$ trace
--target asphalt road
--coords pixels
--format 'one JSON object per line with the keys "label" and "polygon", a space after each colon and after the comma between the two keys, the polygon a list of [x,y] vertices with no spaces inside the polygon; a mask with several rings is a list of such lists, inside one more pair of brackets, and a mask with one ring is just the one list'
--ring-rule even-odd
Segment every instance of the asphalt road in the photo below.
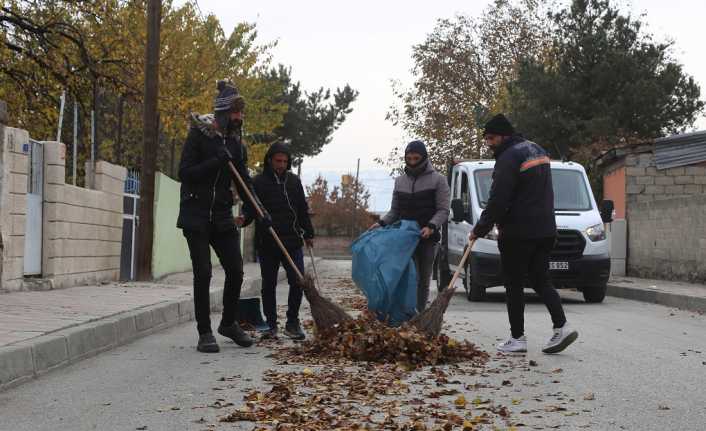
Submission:
{"label": "asphalt road", "polygon": [[[706,426],[706,316],[610,297],[602,304],[585,304],[577,292],[562,292],[568,319],[580,332],[579,341],[563,354],[551,356],[541,354],[540,347],[551,334],[551,324],[543,305],[530,295],[526,311],[526,328],[530,352],[526,355],[494,356],[483,373],[459,376],[466,398],[490,399],[509,408],[516,429],[675,430],[703,430]],[[217,419],[235,407],[217,408],[224,403],[242,404],[243,392],[263,386],[263,371],[275,367],[267,344],[244,350],[220,338],[221,354],[202,355],[195,350],[195,325],[191,322],[148,337],[41,377],[20,387],[0,393],[0,431],[75,430],[175,430],[252,429],[252,423],[219,423]],[[498,289],[490,289],[488,302],[470,304],[459,291],[447,312],[448,333],[455,338],[470,340],[489,352],[494,352],[493,345],[508,334],[503,293]],[[320,277],[329,280],[349,276],[350,261],[327,261],[319,266]],[[285,304],[286,288],[281,288],[279,303]],[[428,371],[412,373],[417,381]],[[438,402],[453,403],[453,398],[442,398]],[[291,365],[294,370],[303,366]]]}

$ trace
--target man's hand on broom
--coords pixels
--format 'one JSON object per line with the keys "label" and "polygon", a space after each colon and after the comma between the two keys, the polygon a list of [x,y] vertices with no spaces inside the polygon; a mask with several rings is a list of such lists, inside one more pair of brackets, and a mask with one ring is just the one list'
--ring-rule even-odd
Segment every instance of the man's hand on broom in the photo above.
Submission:
{"label": "man's hand on broom", "polygon": [[473,242],[477,240],[478,239],[477,235],[473,232],[471,232],[469,236],[469,242]]}
{"label": "man's hand on broom", "polygon": [[430,237],[433,233],[433,229],[425,226],[421,229],[420,236],[424,239],[426,239]]}

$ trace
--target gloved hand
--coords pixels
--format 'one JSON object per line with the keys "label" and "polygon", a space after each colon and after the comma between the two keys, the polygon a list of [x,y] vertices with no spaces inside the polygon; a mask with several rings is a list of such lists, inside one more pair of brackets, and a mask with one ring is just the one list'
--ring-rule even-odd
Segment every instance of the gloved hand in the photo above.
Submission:
{"label": "gloved hand", "polygon": [[232,155],[225,145],[221,145],[223,146],[218,146],[216,152],[216,156],[218,159],[222,164],[226,164],[228,162],[233,160],[233,156]]}
{"label": "gloved hand", "polygon": [[269,213],[265,212],[264,212],[263,216],[259,218],[258,222],[266,229],[268,229],[273,226],[272,225],[272,219]]}

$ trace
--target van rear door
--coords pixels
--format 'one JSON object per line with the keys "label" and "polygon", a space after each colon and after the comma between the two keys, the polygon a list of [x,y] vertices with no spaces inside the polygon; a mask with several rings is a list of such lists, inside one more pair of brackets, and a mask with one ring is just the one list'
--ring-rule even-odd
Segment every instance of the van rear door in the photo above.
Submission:
{"label": "van rear door", "polygon": [[463,255],[464,248],[468,241],[468,237],[472,229],[471,189],[470,188],[470,172],[462,165],[460,164],[455,166],[452,178],[452,200],[456,200],[461,202],[463,210],[463,214],[453,214],[448,225],[448,256],[449,264],[455,268]]}

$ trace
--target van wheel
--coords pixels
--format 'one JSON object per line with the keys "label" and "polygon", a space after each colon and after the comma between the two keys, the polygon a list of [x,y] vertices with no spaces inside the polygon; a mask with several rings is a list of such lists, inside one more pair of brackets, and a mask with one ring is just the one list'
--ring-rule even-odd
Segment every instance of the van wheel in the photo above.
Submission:
{"label": "van wheel", "polygon": [[467,300],[475,302],[483,301],[486,296],[486,288],[474,281],[471,275],[471,270],[470,265],[466,267],[466,274],[463,281],[464,283],[464,288],[467,294]]}
{"label": "van wheel", "polygon": [[603,302],[606,294],[607,286],[606,284],[602,284],[604,285],[585,287],[582,290],[584,298],[587,303],[599,303]]}

